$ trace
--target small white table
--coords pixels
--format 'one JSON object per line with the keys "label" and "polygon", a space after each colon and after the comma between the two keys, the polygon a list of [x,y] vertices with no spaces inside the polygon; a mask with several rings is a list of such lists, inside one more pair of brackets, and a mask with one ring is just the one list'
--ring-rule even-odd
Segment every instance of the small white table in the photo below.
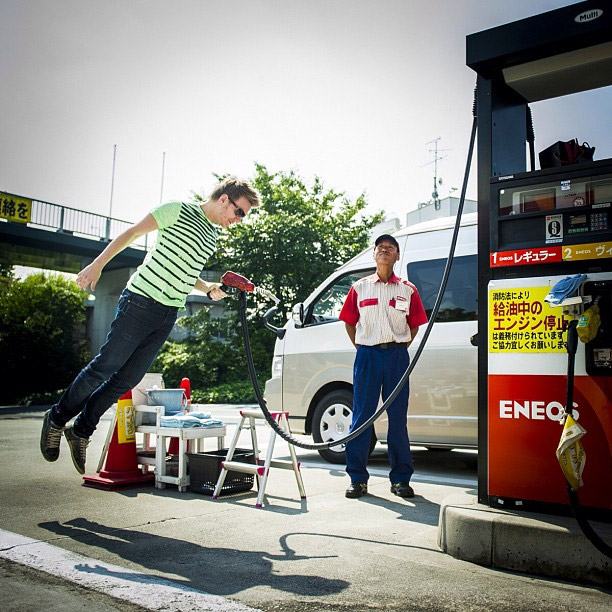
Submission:
{"label": "small white table", "polygon": [[[187,472],[187,441],[191,440],[195,441],[195,448],[191,448],[193,452],[200,452],[204,450],[204,438],[217,438],[217,449],[223,449],[225,440],[226,426],[203,428],[205,427],[183,428],[159,427],[159,415],[163,412],[163,407],[147,406],[136,406],[136,412],[151,412],[156,413],[156,424],[139,424],[137,420],[136,432],[144,434],[146,440],[152,435],[156,436],[155,453],[154,459],[145,455],[139,455],[138,460],[142,465],[155,465],[155,488],[164,489],[167,483],[177,485],[179,492],[185,492],[190,483],[190,478]],[[177,476],[167,475],[166,448],[166,438],[177,438],[179,442],[178,463],[178,471]],[[161,412],[158,408],[162,408]]]}

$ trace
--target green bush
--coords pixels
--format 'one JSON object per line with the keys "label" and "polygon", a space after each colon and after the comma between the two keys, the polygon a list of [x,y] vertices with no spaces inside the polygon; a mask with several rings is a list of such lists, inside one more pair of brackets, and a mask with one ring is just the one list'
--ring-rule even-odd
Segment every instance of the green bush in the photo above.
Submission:
{"label": "green bush", "polygon": [[191,343],[182,343],[167,341],[149,371],[162,372],[165,388],[178,388],[181,381],[185,377],[189,378],[192,388],[214,386],[218,380],[218,366],[213,362],[205,360],[199,348]]}
{"label": "green bush", "polygon": [[[184,377],[189,377],[192,391],[199,390],[203,392],[226,385],[233,388],[237,383],[248,379],[248,371],[241,330],[235,313],[228,309],[226,319],[212,319],[207,309],[203,309],[194,315],[181,318],[179,324],[187,328],[191,335],[182,342],[167,341],[149,370],[163,374],[164,383],[167,388],[176,388]],[[251,345],[255,367],[260,379],[266,380],[269,371],[274,341],[273,335],[258,324],[250,324]],[[224,336],[220,336],[222,326]]]}
{"label": "green bush", "polygon": [[31,275],[21,281],[5,275],[0,294],[0,366],[2,370],[3,384],[0,388],[0,403],[19,403],[32,394],[51,392],[68,385],[89,359],[84,327],[86,293],[78,288],[75,283],[59,276],[48,276],[42,273]]}
{"label": "green bush", "polygon": [[199,403],[203,404],[216,403],[229,403],[242,404],[257,403],[256,396],[250,381],[240,381],[232,383],[225,383],[217,386],[195,391],[192,392],[192,403]]}
{"label": "green bush", "polygon": [[61,397],[65,389],[60,389],[60,390],[44,392],[35,393],[26,396],[20,399],[19,404],[27,406],[50,405],[57,403]]}

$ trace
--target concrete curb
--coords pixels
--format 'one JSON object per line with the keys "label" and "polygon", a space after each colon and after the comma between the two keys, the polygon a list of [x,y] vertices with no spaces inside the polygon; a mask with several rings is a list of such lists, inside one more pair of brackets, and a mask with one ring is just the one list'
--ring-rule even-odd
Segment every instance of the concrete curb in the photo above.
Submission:
{"label": "concrete curb", "polygon": [[[478,504],[476,496],[462,494],[446,497],[441,505],[438,532],[438,545],[445,552],[453,557],[483,565],[573,581],[608,586],[612,586],[612,560],[600,553],[585,537],[573,518],[514,511],[510,512]],[[592,522],[593,528],[607,542],[612,542],[612,525],[598,522]]]}

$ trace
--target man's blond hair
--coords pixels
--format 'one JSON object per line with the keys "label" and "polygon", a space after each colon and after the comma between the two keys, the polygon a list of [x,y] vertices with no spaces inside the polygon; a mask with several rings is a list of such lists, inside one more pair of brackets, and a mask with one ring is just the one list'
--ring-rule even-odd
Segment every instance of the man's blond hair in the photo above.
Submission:
{"label": "man's blond hair", "polygon": [[227,177],[213,189],[209,197],[209,201],[218,200],[222,195],[226,194],[231,200],[235,202],[242,197],[246,197],[253,208],[261,206],[260,194],[249,182],[232,177]]}

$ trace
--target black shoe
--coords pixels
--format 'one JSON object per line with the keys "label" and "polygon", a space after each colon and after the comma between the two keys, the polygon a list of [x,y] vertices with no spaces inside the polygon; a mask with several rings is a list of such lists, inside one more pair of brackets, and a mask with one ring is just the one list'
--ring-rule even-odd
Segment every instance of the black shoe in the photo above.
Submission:
{"label": "black shoe", "polygon": [[352,482],[350,486],[346,489],[345,496],[348,498],[360,498],[363,494],[367,494],[367,483]]}
{"label": "black shoe", "polygon": [[403,498],[410,498],[414,497],[414,491],[408,482],[401,482],[392,484],[390,489],[392,493]]}
{"label": "black shoe", "polygon": [[60,451],[60,444],[64,427],[56,427],[51,420],[50,415],[50,409],[44,415],[40,441],[40,449],[43,456],[46,461],[53,462],[58,459]]}
{"label": "black shoe", "polygon": [[85,474],[86,450],[89,443],[89,438],[83,438],[79,436],[74,432],[74,428],[71,427],[64,430],[64,434],[70,448],[73,463],[78,472],[81,474]]}

